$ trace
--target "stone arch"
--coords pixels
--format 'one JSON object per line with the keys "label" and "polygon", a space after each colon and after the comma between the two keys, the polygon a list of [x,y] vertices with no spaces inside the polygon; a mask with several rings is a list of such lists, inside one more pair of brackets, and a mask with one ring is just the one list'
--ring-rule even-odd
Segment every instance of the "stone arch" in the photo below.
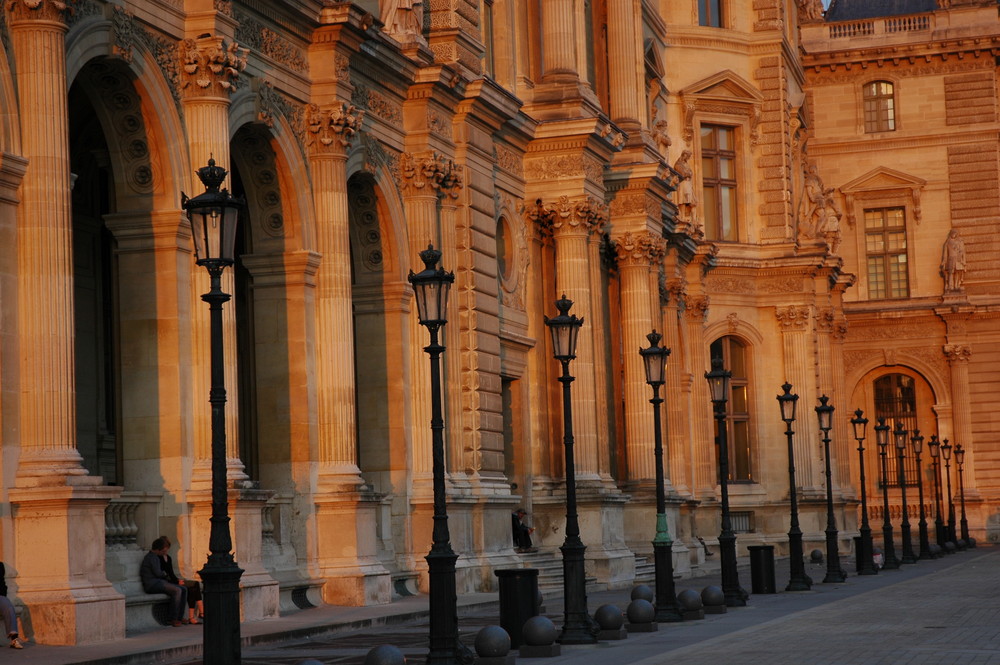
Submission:
{"label": "stone arch", "polygon": [[[894,369],[905,369],[914,373],[927,382],[935,400],[935,405],[939,407],[950,407],[951,403],[949,381],[942,372],[943,367],[939,368],[924,359],[914,356],[903,351],[895,351],[889,355],[876,351],[872,351],[859,363],[848,369],[845,378],[845,385],[851,386],[852,395],[864,381],[871,378],[874,372],[884,367],[887,373]],[[946,362],[942,353],[942,363]]]}
{"label": "stone arch", "polygon": [[725,319],[712,323],[705,328],[705,339],[710,342],[724,336],[733,336],[741,339],[751,347],[760,348],[764,342],[764,337],[757,327],[739,317],[735,311],[728,314]]}
{"label": "stone arch", "polygon": [[385,272],[393,277],[391,281],[406,282],[406,276],[411,268],[410,264],[405,223],[405,212],[395,173],[398,160],[398,155],[386,151],[378,140],[367,134],[362,134],[362,140],[356,143],[348,158],[347,168],[348,180],[363,173],[372,179],[385,213],[385,218],[380,220],[383,231],[383,238],[389,249],[389,254],[383,258]]}

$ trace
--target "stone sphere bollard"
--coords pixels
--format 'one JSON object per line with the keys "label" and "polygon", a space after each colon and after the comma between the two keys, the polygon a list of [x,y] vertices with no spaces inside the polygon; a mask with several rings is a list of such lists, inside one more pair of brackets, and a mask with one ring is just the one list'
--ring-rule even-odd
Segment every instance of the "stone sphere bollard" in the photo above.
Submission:
{"label": "stone sphere bollard", "polygon": [[598,625],[603,630],[616,630],[620,628],[624,625],[624,617],[620,609],[616,606],[612,604],[601,605],[595,612],[594,618]]}
{"label": "stone sphere bollard", "polygon": [[406,660],[402,652],[396,647],[392,645],[380,645],[370,650],[365,657],[364,665],[405,665]]}
{"label": "stone sphere bollard", "polygon": [[706,613],[717,614],[727,613],[724,591],[718,586],[710,585],[704,588],[701,593],[701,599]]}
{"label": "stone sphere bollard", "polygon": [[955,543],[951,541],[947,541],[944,545],[944,550],[948,553],[955,553],[957,549]]}
{"label": "stone sphere bollard", "polygon": [[641,584],[634,587],[631,593],[630,599],[633,600],[642,599],[653,603],[655,596],[654,590],[650,586]]}
{"label": "stone sphere bollard", "polygon": [[475,638],[474,645],[475,650],[480,659],[485,658],[501,658],[507,655],[511,647],[511,639],[506,630],[499,626],[495,625],[488,625],[481,629],[477,634]]}
{"label": "stone sphere bollard", "polygon": [[929,548],[931,555],[936,557],[942,555],[942,550],[941,546],[936,543],[930,543]]}
{"label": "stone sphere bollard", "polygon": [[824,555],[821,549],[813,549],[810,554],[810,558],[812,562],[818,563],[823,561]]}
{"label": "stone sphere bollard", "polygon": [[557,631],[555,626],[551,620],[544,616],[536,616],[527,620],[524,624],[522,630],[522,637],[525,643],[530,646],[545,646],[553,644],[557,637]]}
{"label": "stone sphere bollard", "polygon": [[658,625],[655,621],[655,608],[651,601],[641,598],[636,598],[630,602],[626,610],[626,615],[629,623],[627,629],[629,633],[634,632],[652,632],[658,630]]}
{"label": "stone sphere bollard", "polygon": [[703,609],[703,604],[702,597],[699,593],[692,589],[687,589],[680,592],[677,597],[679,604],[684,611],[693,611]]}

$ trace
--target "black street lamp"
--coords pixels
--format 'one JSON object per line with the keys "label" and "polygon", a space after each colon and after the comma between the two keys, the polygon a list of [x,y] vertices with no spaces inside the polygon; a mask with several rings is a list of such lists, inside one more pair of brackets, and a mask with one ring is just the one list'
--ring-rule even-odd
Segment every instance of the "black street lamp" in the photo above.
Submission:
{"label": "black street lamp", "polygon": [[781,418],[785,422],[788,454],[790,507],[791,514],[790,529],[788,533],[790,560],[790,579],[785,591],[802,591],[811,589],[812,580],[807,574],[805,570],[802,538],[802,534],[799,524],[795,472],[792,424],[795,420],[796,405],[799,395],[790,393],[792,386],[787,382],[782,386],[783,394],[777,396],[781,412]]}
{"label": "black street lamp", "polygon": [[669,533],[666,510],[661,411],[663,399],[658,392],[665,382],[665,364],[671,349],[659,346],[662,336],[654,330],[646,336],[651,346],[639,350],[645,366],[646,382],[653,388],[653,396],[650,402],[653,406],[654,418],[654,448],[656,483],[656,534],[653,542],[655,573],[655,618],[657,622],[678,622],[684,619],[677,600],[673,578],[672,551],[672,540]]}
{"label": "black street lamp", "polygon": [[935,537],[937,544],[941,549],[942,554],[944,551],[944,545],[947,539],[944,523],[941,516],[942,506],[941,500],[940,469],[941,444],[936,435],[932,435],[928,445],[930,454],[933,461],[934,492],[935,500]]}
{"label": "black street lamp", "polygon": [[888,439],[890,428],[885,422],[885,417],[878,417],[878,423],[875,427],[876,437],[881,463],[883,503],[883,546],[884,554],[883,569],[898,569],[901,564],[895,554],[893,536],[893,528],[891,523],[888,493],[888,470],[887,459]]}
{"label": "black street lamp", "polygon": [[709,385],[714,415],[716,421],[719,464],[719,478],[721,497],[721,530],[719,538],[722,584],[726,605],[730,607],[741,607],[746,605],[749,595],[740,585],[738,576],[736,550],[736,536],[732,529],[728,493],[728,477],[729,473],[726,413],[731,372],[723,368],[722,358],[716,357],[712,359],[712,369],[704,375]]}
{"label": "black street lamp", "polygon": [[920,433],[919,429],[914,429],[911,438],[911,442],[915,455],[916,467],[918,483],[919,513],[918,533],[919,533],[919,559],[925,559],[935,558],[931,552],[930,545],[924,500],[923,477],[921,463],[921,456],[924,437]]}
{"label": "black street lamp", "polygon": [[206,268],[210,277],[210,292],[201,296],[208,303],[210,314],[210,339],[211,469],[212,509],[209,545],[210,552],[206,564],[199,573],[204,583],[205,619],[203,649],[204,662],[222,665],[240,665],[241,655],[239,582],[243,572],[233,558],[228,499],[225,412],[226,396],[225,383],[222,306],[231,297],[220,289],[223,270],[234,263],[236,228],[246,202],[231,196],[227,189],[219,189],[228,172],[209,158],[208,165],[196,171],[207,191],[190,199],[182,192],[182,205],[191,224],[197,264]]}
{"label": "black street lamp", "polygon": [[956,444],[955,449],[955,456],[957,467],[959,480],[961,515],[960,523],[961,539],[964,543],[966,547],[971,547],[966,512],[964,490],[964,459],[966,450],[960,444]]}
{"label": "black street lamp", "polygon": [[866,430],[868,422],[861,409],[856,409],[855,416],[851,421],[855,438],[858,443],[861,495],[861,508],[862,512],[859,545],[857,554],[858,560],[858,575],[872,575],[877,574],[878,570],[874,565],[873,556],[873,545],[868,513],[864,455],[865,450],[863,444],[866,437]]}
{"label": "black street lamp", "polygon": [[550,329],[554,357],[562,364],[562,375],[558,378],[563,387],[563,416],[567,512],[564,544],[560,547],[563,557],[564,609],[564,624],[558,641],[563,644],[592,644],[597,642],[596,627],[589,614],[587,605],[585,569],[585,546],[580,538],[580,530],[577,512],[575,477],[574,446],[571,394],[571,384],[574,378],[569,372],[569,364],[575,357],[576,341],[584,320],[568,313],[573,302],[564,295],[555,303],[560,315],[544,321]]}
{"label": "black street lamp", "polygon": [[945,461],[945,471],[947,491],[948,517],[946,531],[946,536],[947,540],[957,546],[956,525],[955,516],[954,499],[952,491],[950,469],[950,463],[952,448],[948,439],[944,439],[941,448],[941,452],[942,456]]}
{"label": "black street lamp", "polygon": [[446,347],[439,342],[439,331],[447,323],[447,300],[455,274],[436,267],[442,253],[429,244],[427,249],[418,254],[426,267],[419,273],[410,272],[408,278],[414,290],[419,323],[427,328],[430,334],[430,344],[423,349],[430,355],[432,402],[431,422],[432,438],[433,517],[432,545],[427,557],[429,584],[429,650],[426,662],[430,665],[453,665],[472,662],[472,653],[458,639],[456,564],[458,556],[451,547],[446,504],[445,473],[445,458],[443,432],[445,426],[442,413],[440,358]]}
{"label": "black street lamp", "polygon": [[827,524],[826,528],[827,570],[822,583],[843,582],[847,577],[846,571],[841,567],[839,555],[838,536],[834,511],[830,449],[830,431],[832,427],[832,419],[835,408],[827,403],[829,399],[825,394],[819,398],[820,405],[815,408],[819,423],[819,427],[823,434],[827,501]]}
{"label": "black street lamp", "polygon": [[909,564],[917,562],[912,547],[912,539],[906,495],[906,484],[904,464],[904,457],[907,441],[907,431],[903,426],[902,421],[897,421],[893,434],[898,456],[898,476],[901,492],[902,514],[901,530],[902,542],[902,557],[900,563]]}

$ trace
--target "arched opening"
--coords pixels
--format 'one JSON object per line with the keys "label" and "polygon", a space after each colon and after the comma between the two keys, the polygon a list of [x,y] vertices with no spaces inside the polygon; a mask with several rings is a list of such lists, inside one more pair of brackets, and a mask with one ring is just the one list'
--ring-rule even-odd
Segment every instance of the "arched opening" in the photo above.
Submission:
{"label": "arched opening", "polygon": [[734,336],[723,336],[710,344],[710,355],[712,360],[721,359],[724,367],[732,373],[726,407],[725,425],[727,434],[729,475],[728,482],[752,482],[756,480],[753,459],[754,455],[750,406],[752,402],[750,393],[751,379],[751,356],[749,347],[745,342]]}

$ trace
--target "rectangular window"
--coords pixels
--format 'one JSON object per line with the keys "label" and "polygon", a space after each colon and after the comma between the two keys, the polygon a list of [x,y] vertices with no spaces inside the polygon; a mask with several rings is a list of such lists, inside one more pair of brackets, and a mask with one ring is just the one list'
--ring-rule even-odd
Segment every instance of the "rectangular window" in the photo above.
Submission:
{"label": "rectangular window", "polygon": [[706,237],[711,240],[730,241],[739,241],[738,218],[735,138],[735,128],[713,125],[701,125],[701,170],[703,193],[702,207]]}
{"label": "rectangular window", "polygon": [[699,25],[711,27],[722,27],[721,6],[723,0],[699,0]]}
{"label": "rectangular window", "polygon": [[868,280],[868,294],[870,299],[904,298],[909,296],[908,279],[907,245],[904,208],[900,207],[869,209],[864,210],[867,272]]}
{"label": "rectangular window", "polygon": [[[710,347],[711,358],[722,358],[723,366],[731,372],[729,391],[727,396],[725,425],[728,460],[728,482],[753,482],[752,454],[753,450],[751,427],[749,387],[749,350],[736,338],[727,336],[714,341]],[[718,420],[714,436],[718,437]]]}
{"label": "rectangular window", "polygon": [[875,81],[865,85],[863,89],[863,103],[865,130],[866,133],[895,131],[894,85],[889,81]]}

